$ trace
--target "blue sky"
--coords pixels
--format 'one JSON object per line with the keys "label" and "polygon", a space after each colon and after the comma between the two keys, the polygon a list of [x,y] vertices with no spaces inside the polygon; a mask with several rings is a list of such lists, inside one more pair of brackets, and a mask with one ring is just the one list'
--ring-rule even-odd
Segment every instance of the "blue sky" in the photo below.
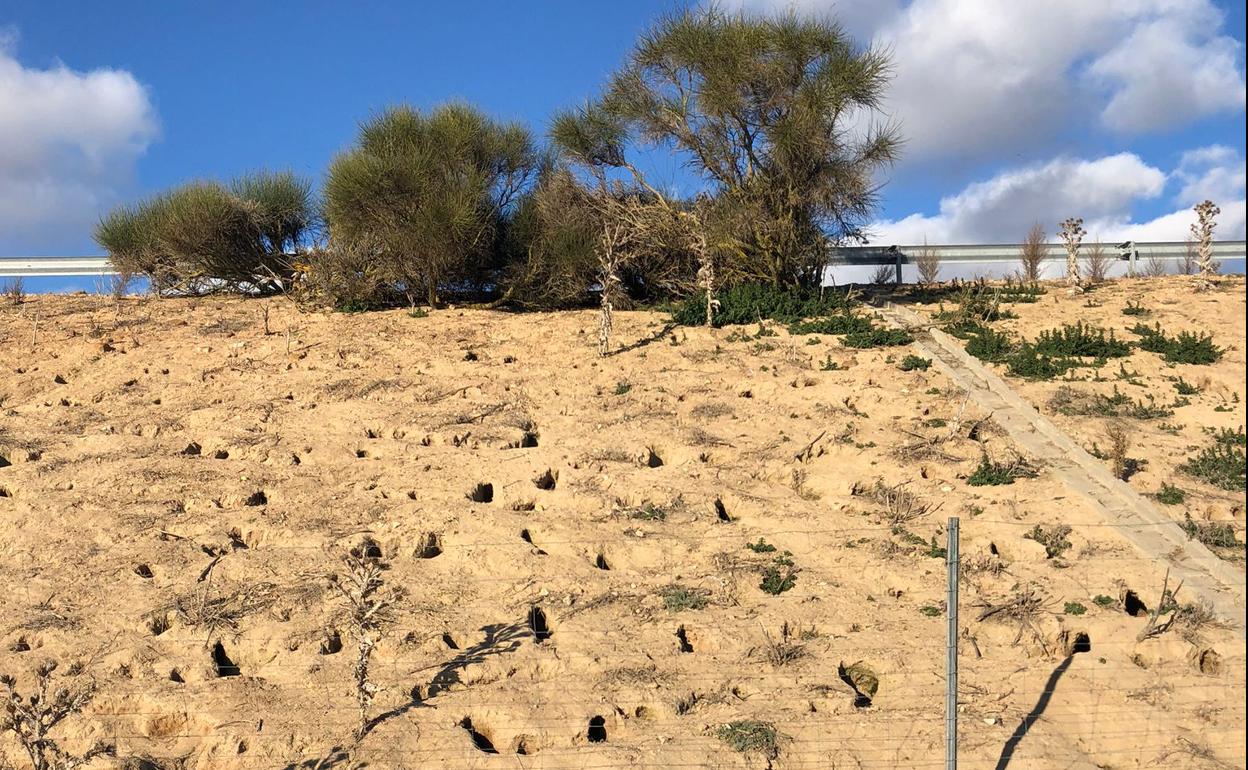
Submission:
{"label": "blue sky", "polygon": [[[350,144],[358,121],[386,105],[402,102],[425,108],[453,98],[465,98],[499,117],[522,120],[543,134],[552,111],[591,96],[626,54],[636,37],[670,2],[261,3],[69,2],[0,0],[0,255],[97,253],[89,232],[99,214],[115,204],[194,178],[225,178],[253,167],[290,168],[319,180],[333,154]],[[1050,226],[1069,215],[1084,216],[1098,238],[1182,239],[1196,198],[1211,196],[1224,208],[1220,237],[1244,237],[1244,5],[1202,0],[1019,3],[1014,0],[798,0],[738,0],[751,13],[786,9],[835,15],[860,39],[892,48],[897,72],[887,111],[908,139],[902,162],[887,176],[875,240],[886,242],[1018,241],[1034,219]],[[646,165],[659,180],[688,191],[697,183],[665,154],[650,154]]]}

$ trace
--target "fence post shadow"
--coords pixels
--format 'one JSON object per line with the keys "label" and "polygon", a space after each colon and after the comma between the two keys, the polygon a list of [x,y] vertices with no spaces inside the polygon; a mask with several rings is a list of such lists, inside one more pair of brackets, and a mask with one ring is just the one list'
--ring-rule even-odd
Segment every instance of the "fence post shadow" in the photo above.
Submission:
{"label": "fence post shadow", "polygon": [[1044,713],[1054,693],[1057,682],[1070,666],[1076,652],[1071,652],[1054,670],[1050,675],[1040,696],[1035,705],[1015,729],[1013,733],[1003,746],[1002,752],[994,770],[1006,770],[1009,766],[1015,751],[1031,727]]}

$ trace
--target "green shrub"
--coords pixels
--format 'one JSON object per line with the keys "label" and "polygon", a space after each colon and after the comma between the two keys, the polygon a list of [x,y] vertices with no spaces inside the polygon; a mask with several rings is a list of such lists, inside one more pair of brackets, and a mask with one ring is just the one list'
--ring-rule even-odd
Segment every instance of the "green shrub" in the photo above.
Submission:
{"label": "green shrub", "polygon": [[982,331],[972,334],[967,341],[965,348],[968,354],[983,361],[993,363],[1000,363],[1005,361],[1015,352],[1015,345],[1008,335],[988,327],[983,327]]}
{"label": "green shrub", "polygon": [[1163,482],[1161,489],[1154,497],[1160,503],[1166,505],[1178,505],[1183,503],[1186,498],[1184,491],[1176,486]]}
{"label": "green shrub", "polygon": [[769,594],[778,595],[792,589],[796,583],[799,570],[795,566],[790,554],[786,551],[781,555],[775,557],[772,562],[763,569],[759,588]]}
{"label": "green shrub", "polygon": [[1119,391],[1115,384],[1112,396],[1083,392],[1069,386],[1060,386],[1049,401],[1047,406],[1057,412],[1069,416],[1127,417],[1142,420],[1162,418],[1172,416],[1174,412],[1172,407],[1157,404],[1150,393],[1143,399],[1132,399]]}
{"label": "green shrub", "polygon": [[943,610],[940,607],[931,605],[925,605],[919,608],[919,612],[925,616],[930,617],[938,617],[943,614]]}
{"label": "green shrub", "polygon": [[1227,491],[1245,491],[1245,479],[1246,458],[1244,448],[1231,443],[1224,443],[1215,439],[1213,443],[1207,446],[1180,466],[1181,471]]}
{"label": "green shrub", "polygon": [[915,355],[909,354],[903,358],[898,367],[901,371],[927,371],[932,364],[932,360]]}
{"label": "green shrub", "polygon": [[1066,325],[1056,330],[1047,330],[1042,332],[1034,344],[1037,353],[1047,356],[1061,356],[1085,358],[1104,358],[1124,357],[1130,355],[1130,346],[1127,342],[1117,339],[1112,331],[1107,332],[1103,329],[1080,323],[1073,325]]}
{"label": "green shrub", "polygon": [[1003,302],[1032,304],[1038,302],[1047,292],[1044,286],[1035,281],[1024,281],[1007,278],[1003,286],[999,290]]}
{"label": "green shrub", "polygon": [[913,342],[913,336],[907,331],[903,329],[872,328],[868,331],[853,332],[844,336],[843,344],[849,347],[864,349],[868,348],[906,345]]}
{"label": "green shrub", "polygon": [[[715,327],[756,323],[760,320],[772,320],[786,324],[795,324],[803,320],[845,314],[853,305],[845,292],[831,289],[801,289],[754,283],[748,283],[727,287],[716,292],[715,299],[719,302],[713,321]],[[673,322],[680,325],[696,326],[705,324],[705,292],[698,292],[674,306],[671,313]]]}
{"label": "green shrub", "polygon": [[1067,615],[1077,616],[1084,615],[1087,611],[1086,606],[1079,602],[1070,601],[1065,603],[1063,613]]}
{"label": "green shrub", "polygon": [[1198,386],[1188,382],[1180,376],[1174,381],[1173,386],[1180,395],[1186,396],[1199,394],[1201,390]]}
{"label": "green shrub", "polygon": [[850,308],[846,307],[836,314],[794,323],[790,325],[789,330],[793,335],[816,334],[839,335],[855,333],[868,333],[875,328],[871,319],[853,312]]}
{"label": "green shrub", "polygon": [[1214,345],[1212,335],[1206,334],[1198,335],[1187,331],[1181,332],[1177,337],[1169,337],[1157,322],[1152,328],[1139,322],[1129,330],[1141,337],[1139,347],[1144,350],[1160,354],[1166,362],[1205,365],[1214,363],[1220,359],[1225,350]]}
{"label": "green shrub", "polygon": [[1093,602],[1100,607],[1109,607],[1117,604],[1116,600],[1109,596],[1101,594],[1099,594],[1093,598]]}
{"label": "green shrub", "polygon": [[1031,343],[1024,343],[1006,360],[1008,373],[1013,376],[1036,380],[1042,380],[1053,379],[1063,375],[1073,368],[1080,366],[1082,362],[1066,357],[1053,357],[1041,354]]}
{"label": "green shrub", "polygon": [[755,553],[765,553],[774,552],[777,550],[775,546],[766,542],[761,536],[758,541],[754,543],[747,543],[745,547]]}
{"label": "green shrub", "polygon": [[1133,302],[1129,300],[1126,305],[1122,310],[1122,315],[1133,316],[1145,316],[1149,315],[1151,311],[1144,307],[1138,302]]}

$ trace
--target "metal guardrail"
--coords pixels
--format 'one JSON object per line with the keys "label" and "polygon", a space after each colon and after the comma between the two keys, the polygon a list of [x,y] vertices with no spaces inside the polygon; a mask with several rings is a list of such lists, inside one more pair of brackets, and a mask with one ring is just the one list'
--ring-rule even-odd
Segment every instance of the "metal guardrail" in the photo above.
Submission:
{"label": "metal guardrail", "polygon": [[[900,283],[902,266],[915,263],[919,254],[927,249],[944,263],[1019,263],[1021,244],[992,244],[988,245],[920,245],[839,247],[832,250],[833,265],[870,266],[895,265]],[[116,274],[105,256],[0,257],[0,277],[108,275]],[[1186,242],[1130,242],[1106,247],[1108,251],[1129,264],[1129,272],[1134,273],[1140,260],[1178,261],[1187,257],[1189,246]],[[1213,244],[1214,260],[1245,259],[1245,241],[1218,241]],[[1062,244],[1044,244],[1045,261],[1064,261],[1066,257]]]}

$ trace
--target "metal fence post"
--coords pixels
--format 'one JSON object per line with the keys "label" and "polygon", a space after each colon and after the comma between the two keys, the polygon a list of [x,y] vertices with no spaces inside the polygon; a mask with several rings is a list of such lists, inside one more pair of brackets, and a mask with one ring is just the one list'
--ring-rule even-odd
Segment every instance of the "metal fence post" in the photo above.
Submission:
{"label": "metal fence post", "polygon": [[895,283],[897,286],[901,286],[903,282],[903,252],[898,248],[895,255]]}
{"label": "metal fence post", "polygon": [[958,632],[959,628],[958,611],[959,552],[959,517],[950,517],[948,521],[947,542],[947,559],[948,587],[947,606],[948,628],[947,654],[946,753],[946,770],[957,770],[957,736],[958,726],[957,703],[958,677]]}

